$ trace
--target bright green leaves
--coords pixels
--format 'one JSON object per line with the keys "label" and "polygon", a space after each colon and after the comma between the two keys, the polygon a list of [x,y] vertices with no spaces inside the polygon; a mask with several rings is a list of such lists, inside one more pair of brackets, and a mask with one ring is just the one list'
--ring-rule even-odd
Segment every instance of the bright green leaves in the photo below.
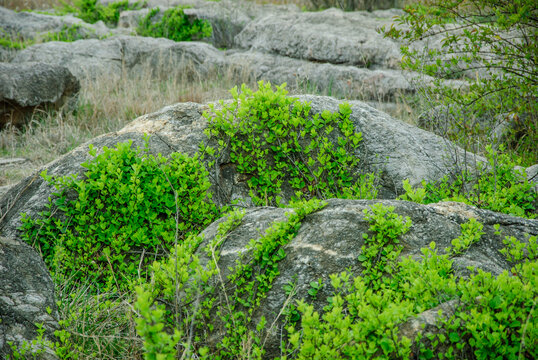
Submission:
{"label": "bright green leaves", "polygon": [[[353,359],[408,359],[414,354],[423,359],[438,359],[472,358],[483,359],[532,358],[538,357],[538,327],[536,301],[538,294],[538,265],[533,258],[537,240],[531,237],[527,243],[529,257],[512,271],[516,277],[506,271],[496,276],[481,270],[473,271],[469,278],[459,278],[453,275],[452,264],[449,254],[439,255],[433,242],[426,248],[421,249],[422,256],[398,259],[397,240],[411,226],[409,221],[393,213],[392,209],[376,204],[365,212],[373,235],[365,236],[366,243],[359,258],[363,267],[368,262],[385,262],[386,266],[382,270],[371,267],[356,277],[348,271],[329,276],[334,292],[322,314],[315,311],[313,306],[303,300],[296,303],[301,320],[288,328],[287,355],[280,359]],[[444,305],[436,314],[438,321],[438,330],[423,333],[419,331],[415,339],[406,339],[398,330],[410,317],[439,306]],[[463,237],[470,237],[472,233],[477,233],[475,239],[480,237],[481,225],[474,220],[462,225]],[[515,240],[507,241],[510,250],[516,247]],[[376,282],[372,273],[387,281]],[[385,253],[378,250],[386,247]]]}
{"label": "bright green leaves", "polygon": [[137,294],[136,309],[139,316],[136,321],[137,325],[136,329],[138,333],[144,340],[144,360],[172,360],[176,359],[176,344],[180,341],[182,334],[177,330],[171,335],[164,331],[165,325],[165,316],[166,312],[163,305],[158,305],[154,307],[150,292],[144,292],[142,288],[137,288]]}
{"label": "bright green leaves", "polygon": [[253,202],[259,205],[279,205],[279,195],[286,183],[295,191],[298,198],[362,197],[371,199],[377,195],[373,184],[374,177],[370,175],[358,175],[359,160],[356,151],[362,138],[360,133],[356,133],[350,117],[351,111],[349,104],[341,104],[338,113],[325,111],[320,114],[310,115],[310,105],[286,96],[285,83],[273,90],[270,83],[259,82],[259,90],[255,92],[243,85],[240,92],[235,88],[230,91],[234,99],[230,104],[221,103],[219,109],[210,104],[211,111],[203,115],[209,122],[207,133],[210,143],[214,143],[217,149],[213,153],[220,154],[227,148],[230,152],[230,159],[237,166],[237,171],[247,176]]}
{"label": "bright green leaves", "polygon": [[448,251],[453,255],[457,255],[462,253],[468,249],[471,245],[479,241],[482,235],[484,234],[483,229],[483,225],[475,219],[471,218],[468,222],[461,225],[462,232],[460,236],[451,241],[452,246]]}
{"label": "bright green leaves", "polygon": [[361,253],[358,259],[363,266],[363,273],[364,281],[376,290],[381,288],[393,286],[391,273],[394,269],[395,264],[402,248],[399,244],[398,237],[408,231],[411,225],[410,219],[399,216],[393,212],[394,207],[386,207],[380,203],[371,206],[369,210],[364,210],[365,218],[370,224],[369,229],[374,235],[363,234],[365,244],[361,248]]}
{"label": "bright green leaves", "polygon": [[22,221],[23,239],[40,250],[46,262],[56,275],[94,282],[101,289],[125,289],[129,283],[139,277],[145,277],[147,273],[146,267],[156,259],[166,255],[173,244],[182,241],[189,234],[198,232],[213,220],[219,212],[207,193],[210,186],[206,171],[197,158],[173,152],[168,160],[160,155],[154,156],[149,153],[149,148],[133,150],[130,142],[119,144],[113,149],[104,147],[99,155],[90,147],[90,153],[94,156],[82,165],[86,170],[83,178],[79,179],[74,176],[58,177],[43,176],[57,191],[49,206],[50,210],[33,219],[23,214]]}
{"label": "bright green leaves", "polygon": [[69,5],[67,2],[61,1],[62,7],[55,9],[57,13],[61,15],[69,13],[73,13],[78,17],[88,23],[94,23],[101,21],[108,25],[115,26],[118,24],[120,12],[126,10],[136,10],[142,8],[142,2],[131,3],[127,0],[116,1],[112,2],[107,5],[103,5],[97,0],[73,0],[73,6]]}
{"label": "bright green leaves", "polygon": [[[286,255],[283,247],[292,240],[299,229],[302,221],[307,215],[323,208],[326,204],[320,200],[314,199],[307,202],[300,202],[293,204],[293,210],[287,213],[287,221],[275,222],[260,238],[251,240],[246,249],[249,261],[239,260],[233,272],[228,276],[228,280],[235,286],[232,302],[222,305],[218,311],[223,321],[228,323],[227,328],[227,333],[222,344],[219,348],[222,355],[232,355],[236,357],[244,356],[247,349],[241,347],[245,339],[242,332],[251,323],[253,314],[272,287],[273,282],[280,273],[278,267],[279,262],[283,260]],[[312,297],[316,295],[323,285],[319,280],[315,285],[316,292]],[[246,315],[242,317],[233,316],[238,311]],[[253,339],[259,341],[259,336],[251,335]],[[288,291],[293,292],[293,286],[289,285]],[[293,309],[287,309],[288,313],[292,316]]]}
{"label": "bright green leaves", "polygon": [[478,163],[476,171],[470,171],[457,175],[453,180],[446,177],[437,182],[422,182],[423,188],[413,189],[407,179],[402,183],[406,193],[399,198],[425,204],[443,201],[456,201],[490,210],[517,216],[532,218],[536,217],[535,201],[538,197],[537,193],[532,190],[533,186],[527,179],[523,171],[517,168],[518,164],[507,155],[496,152],[491,147],[487,145],[486,164]]}
{"label": "bright green leaves", "polygon": [[164,37],[176,41],[186,41],[197,40],[211,36],[212,31],[212,27],[207,21],[198,19],[192,19],[184,13],[184,9],[189,8],[189,6],[177,6],[172,8],[165,10],[159,20],[154,20],[160,12],[159,8],[151,9],[147,15],[141,19],[140,23],[137,29],[137,33],[142,36],[148,36],[157,38]]}

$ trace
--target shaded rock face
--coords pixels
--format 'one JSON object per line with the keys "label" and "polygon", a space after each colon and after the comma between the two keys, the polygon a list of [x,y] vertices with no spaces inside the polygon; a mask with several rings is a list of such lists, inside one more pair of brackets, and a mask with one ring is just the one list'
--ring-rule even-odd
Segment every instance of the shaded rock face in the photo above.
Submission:
{"label": "shaded rock face", "polygon": [[29,63],[0,63],[0,127],[2,128],[9,123],[15,126],[22,126],[35,110],[45,107],[53,107],[57,109],[69,101],[73,103],[80,89],[80,83],[65,66],[31,62]]}
{"label": "shaded rock face", "polygon": [[[483,210],[459,203],[443,203],[424,205],[402,201],[390,201],[342,200],[334,199],[323,209],[306,217],[297,234],[284,248],[286,256],[279,264],[280,274],[252,317],[255,325],[263,315],[269,324],[273,323],[282,309],[287,298],[283,287],[290,282],[297,284],[297,299],[313,299],[307,294],[311,283],[323,278],[323,284],[330,284],[329,275],[349,269],[352,274],[359,275],[362,270],[361,264],[358,260],[364,240],[362,235],[369,232],[369,223],[365,218],[363,211],[379,201],[386,206],[393,206],[397,214],[411,219],[412,223],[410,230],[399,238],[403,248],[401,256],[419,258],[421,254],[420,249],[426,247],[433,241],[437,244],[436,248],[441,250],[451,245],[451,240],[461,235],[461,225],[473,218],[484,224],[484,235],[464,253],[454,258],[453,267],[456,277],[469,275],[468,266],[473,266],[497,275],[511,267],[499,251],[504,247],[502,240],[506,234],[522,240],[527,239],[527,235],[538,235],[538,220],[529,220]],[[259,239],[274,221],[286,220],[284,208],[256,208],[247,210],[240,226],[227,235],[220,249],[219,267],[223,278],[234,268],[241,255],[249,257],[244,250],[252,239]],[[280,356],[279,343],[284,319],[276,320],[277,325],[268,337],[266,344],[266,358]],[[405,333],[412,334],[416,329],[416,323],[435,323],[434,314],[426,313],[404,326]],[[321,311],[331,293],[331,286],[325,286],[317,295],[314,305],[317,311]],[[204,243],[209,243],[216,236],[220,219],[202,232]],[[209,261],[201,247],[198,253],[203,264]],[[504,236],[495,235],[494,224],[499,224]]]}
{"label": "shaded rock face", "polygon": [[[14,238],[0,236],[0,358],[4,359],[12,351],[7,342],[12,342],[16,346],[20,346],[25,341],[30,342],[37,337],[36,323],[42,324],[46,330],[44,340],[52,340],[54,330],[58,328],[58,321],[59,317],[54,296],[54,285],[46,267],[44,263],[36,251],[29,246]],[[46,351],[38,359],[56,359],[52,351]]]}
{"label": "shaded rock face", "polygon": [[[409,178],[411,185],[418,185],[422,179],[435,180],[447,174],[454,168],[455,156],[462,156],[461,149],[447,143],[441,138],[395,119],[359,101],[353,101],[351,118],[357,131],[362,132],[363,136],[362,145],[355,155],[361,159],[362,170],[380,173],[380,197],[385,198],[395,198],[401,191],[402,181]],[[209,110],[209,106],[192,103],[182,103],[166,107],[155,113],[145,115],[135,120],[120,131],[100,136],[83,145],[44,167],[50,175],[64,176],[70,174],[83,174],[83,168],[79,165],[90,158],[88,154],[88,143],[93,144],[97,149],[105,146],[112,147],[119,142],[133,141],[133,146],[142,146],[144,133],[151,135],[150,148],[153,153],[161,153],[166,156],[175,151],[193,155],[199,148],[199,144],[208,139],[203,132],[208,122],[202,117],[202,113]],[[52,190],[39,176],[41,169],[34,176],[27,178],[10,189],[0,201],[0,208],[5,216],[0,224],[0,233],[15,235],[20,224],[20,212],[36,214],[44,209]],[[221,154],[219,161],[209,172],[215,201],[220,205],[229,204],[232,199],[243,199],[246,204],[250,203],[249,189],[245,180],[238,174],[234,165],[230,163],[228,154]],[[333,98],[317,96],[300,96],[298,100],[311,102],[311,115],[319,114],[326,110],[336,113],[341,102]],[[291,189],[282,194],[284,200],[289,200],[293,194]]]}

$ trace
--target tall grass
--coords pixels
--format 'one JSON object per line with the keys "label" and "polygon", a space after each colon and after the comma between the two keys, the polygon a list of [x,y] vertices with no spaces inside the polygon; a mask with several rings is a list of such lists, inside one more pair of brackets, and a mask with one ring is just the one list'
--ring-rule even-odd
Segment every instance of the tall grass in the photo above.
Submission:
{"label": "tall grass", "polygon": [[28,175],[43,165],[57,158],[81,144],[99,135],[118,130],[138,116],[153,112],[165,106],[179,102],[195,102],[202,103],[229,97],[228,89],[243,82],[253,86],[255,82],[249,78],[248,72],[215,72],[202,76],[198,74],[184,71],[176,74],[168,74],[168,78],[156,78],[151,68],[147,66],[135,72],[125,73],[114,76],[108,75],[82,81],[77,107],[70,111],[38,111],[34,113],[30,122],[22,129],[9,127],[0,131],[0,157],[23,157],[30,161],[21,167],[0,168],[0,186],[14,183]]}

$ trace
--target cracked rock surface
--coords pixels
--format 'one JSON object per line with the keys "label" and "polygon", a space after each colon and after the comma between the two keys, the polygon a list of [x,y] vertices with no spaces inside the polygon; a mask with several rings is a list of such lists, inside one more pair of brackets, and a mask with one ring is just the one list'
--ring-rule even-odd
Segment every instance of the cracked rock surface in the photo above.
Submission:
{"label": "cracked rock surface", "polygon": [[[529,235],[538,235],[538,220],[530,220],[480,209],[460,203],[449,202],[426,205],[403,201],[385,200],[376,201],[331,199],[325,208],[305,217],[297,234],[284,248],[287,256],[278,264],[280,273],[260,305],[254,313],[252,323],[255,324],[264,316],[268,324],[277,323],[273,333],[269,335],[266,345],[267,359],[279,355],[280,334],[284,323],[282,319],[277,317],[287,298],[283,287],[290,282],[297,284],[296,299],[312,299],[308,296],[309,284],[321,278],[326,286],[318,293],[313,305],[320,313],[331,293],[329,275],[349,269],[352,274],[359,275],[362,270],[361,264],[358,260],[364,241],[362,234],[369,233],[369,223],[365,218],[363,211],[373,204],[381,202],[384,206],[393,206],[395,214],[411,218],[412,226],[407,233],[398,237],[403,248],[401,257],[411,256],[417,260],[421,254],[420,249],[428,246],[432,241],[436,242],[436,247],[442,253],[461,232],[461,225],[473,218],[484,224],[484,235],[464,253],[453,258],[453,268],[456,276],[469,276],[468,266],[473,266],[496,275],[512,267],[498,250],[504,248],[502,240],[506,234],[525,241]],[[292,210],[279,208],[249,208],[240,225],[226,236],[220,248],[219,268],[224,279],[242,255],[250,258],[244,250],[252,239],[259,239],[274,221],[286,220],[285,212]],[[430,328],[435,324],[435,314],[430,310],[402,325],[402,331],[410,336],[423,324]],[[202,232],[204,242],[198,252],[203,265],[209,261],[202,248],[216,236],[221,219],[215,222]],[[495,235],[494,224],[499,224],[503,236]],[[442,305],[448,309],[451,303]],[[220,341],[217,335],[213,340]]]}
{"label": "cracked rock surface", "polygon": [[[59,317],[54,296],[54,285],[46,267],[44,263],[36,251],[29,246],[14,238],[0,236],[0,358],[7,358],[9,346],[8,341],[20,346],[25,341],[29,342],[37,337],[36,323],[42,324],[46,330],[44,340],[52,340],[54,330],[58,328]],[[57,358],[51,351],[46,351],[37,358],[49,360]]]}

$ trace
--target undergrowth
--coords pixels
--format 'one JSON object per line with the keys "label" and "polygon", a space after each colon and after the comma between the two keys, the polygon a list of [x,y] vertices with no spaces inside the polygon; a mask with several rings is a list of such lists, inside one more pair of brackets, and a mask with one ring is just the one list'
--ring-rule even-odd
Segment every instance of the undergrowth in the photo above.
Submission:
{"label": "undergrowth", "polygon": [[[523,242],[507,237],[505,254],[513,254],[514,268],[495,277],[479,269],[471,269],[471,277],[461,278],[454,275],[452,255],[468,250],[473,241],[453,242],[456,246],[439,253],[434,242],[422,249],[420,257],[398,257],[403,248],[398,239],[412,226],[410,220],[394,213],[393,208],[377,204],[365,210],[365,218],[370,224],[369,233],[364,235],[364,245],[358,259],[363,265],[362,274],[353,274],[347,271],[331,275],[332,295],[320,314],[308,300],[292,301],[297,316],[284,333],[281,344],[284,354],[280,359],[406,359],[411,358],[428,359],[437,358],[454,359],[533,358],[538,355],[536,308],[538,264],[536,260],[537,238],[532,237]],[[218,263],[220,246],[241,222],[243,212],[234,212],[221,222],[216,236],[208,243],[197,237],[190,238],[167,261],[154,265],[154,280],[138,290],[137,308],[140,314],[137,329],[145,342],[145,358],[258,359],[264,358],[265,337],[271,327],[263,317],[253,324],[252,317],[278,273],[278,262],[286,256],[285,245],[298,229],[304,216],[323,207],[321,203],[297,203],[287,222],[277,222],[264,234],[252,241],[226,279],[222,279]],[[438,329],[434,333],[420,331],[403,333],[399,330],[405,322],[421,313],[442,305],[442,311],[435,311]],[[209,261],[204,267],[195,251],[204,243]],[[471,238],[466,224],[462,224],[462,239]],[[207,338],[208,334],[219,334],[217,339]]]}
{"label": "undergrowth", "polygon": [[34,218],[22,214],[23,239],[37,248],[55,276],[89,280],[103,291],[128,289],[131,281],[145,277],[147,265],[168,254],[169,249],[191,233],[197,233],[216,218],[218,211],[207,191],[210,185],[207,179],[207,172],[196,157],[192,158],[175,152],[168,159],[160,155],[151,155],[147,141],[144,149],[131,150],[131,143],[118,144],[114,150],[104,147],[100,155],[90,146],[91,159],[81,165],[87,170],[81,178],[75,175],[60,177],[52,177],[43,172],[42,177],[57,189],[46,210]]}
{"label": "undergrowth", "polygon": [[522,217],[534,218],[538,215],[537,203],[538,195],[533,189],[533,183],[529,182],[524,171],[516,166],[520,164],[502,152],[503,148],[498,152],[487,146],[486,163],[478,163],[476,171],[465,171],[453,177],[446,176],[436,182],[422,182],[423,188],[413,189],[408,181],[404,181],[403,187],[406,192],[399,199],[413,201],[424,204],[435,203],[441,201],[456,201],[486,209]]}
{"label": "undergrowth", "polygon": [[115,26],[118,24],[120,12],[127,10],[136,10],[141,8],[143,3],[141,2],[136,2],[132,4],[127,0],[116,1],[110,2],[107,6],[103,5],[97,0],[74,0],[72,5],[64,1],[60,0],[63,6],[56,8],[57,14],[61,15],[71,13],[86,22],[92,24],[101,21],[110,26]]}
{"label": "undergrowth", "polygon": [[[129,142],[112,149],[91,150],[84,176],[43,177],[57,189],[47,211],[34,218],[23,216],[23,237],[40,250],[58,283],[74,283],[73,291],[66,287],[60,303],[63,330],[57,332],[57,344],[38,336],[35,346],[53,348],[61,359],[95,357],[96,352],[112,359],[130,356],[152,359],[198,358],[203,359],[264,359],[268,338],[282,322],[280,359],[411,358],[481,359],[500,358],[535,358],[538,354],[537,294],[538,250],[536,235],[522,240],[504,236],[504,255],[514,268],[497,276],[472,268],[470,277],[456,277],[453,267],[454,258],[466,253],[483,236],[483,224],[473,219],[461,225],[461,235],[452,240],[450,248],[437,250],[435,242],[421,250],[421,257],[401,257],[403,246],[399,239],[412,227],[411,221],[379,203],[365,210],[364,219],[370,224],[357,257],[361,272],[332,274],[330,284],[312,280],[307,299],[296,299],[293,280],[281,290],[272,287],[280,274],[279,263],[286,258],[287,248],[308,216],[326,206],[319,197],[374,198],[373,175],[361,175],[355,152],[362,140],[350,120],[351,108],[343,104],[337,113],[325,112],[318,116],[310,114],[310,105],[286,96],[284,85],[273,91],[270,84],[260,83],[258,92],[244,87],[232,90],[233,100],[210,108],[207,114],[209,141],[199,146],[203,154],[190,157],[175,153],[168,158],[152,155],[147,147],[135,150]],[[272,223],[265,232],[250,240],[233,267],[222,269],[219,265],[222,244],[233,238],[231,234],[242,222],[245,212],[238,209],[228,213],[219,222],[214,237],[207,239],[198,234],[223,211],[212,204],[208,178],[225,152],[248,185],[252,202],[261,205],[286,205],[281,195],[286,190],[291,199],[286,220]],[[528,214],[529,186],[513,169],[513,164],[492,155],[490,166],[477,181],[478,196],[511,211]],[[286,300],[273,323],[257,316],[270,291],[285,291]],[[411,319],[428,310],[436,311],[437,331],[402,332],[404,325]],[[406,199],[424,202],[433,187],[414,190],[407,185]],[[321,312],[316,302],[319,291],[331,294]]]}

